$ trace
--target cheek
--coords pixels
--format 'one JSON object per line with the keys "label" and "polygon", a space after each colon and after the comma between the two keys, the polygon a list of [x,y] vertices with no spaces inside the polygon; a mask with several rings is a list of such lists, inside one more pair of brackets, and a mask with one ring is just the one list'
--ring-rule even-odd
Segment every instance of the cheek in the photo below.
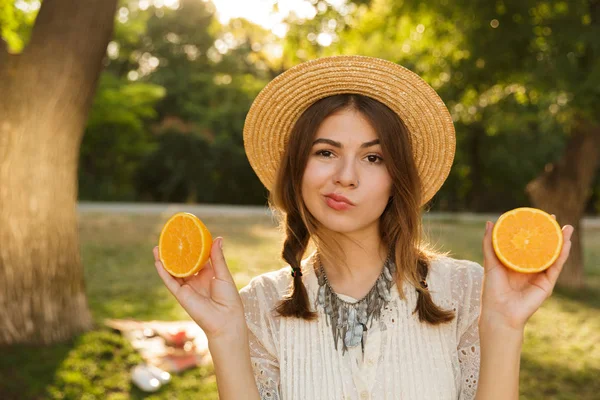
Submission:
{"label": "cheek", "polygon": [[331,173],[331,167],[325,164],[309,160],[306,166],[305,171],[303,177],[303,186],[310,187],[320,186],[327,180]]}
{"label": "cheek", "polygon": [[[365,179],[364,184],[367,190],[372,193],[378,197],[386,198],[387,199],[391,194],[392,181],[390,176],[386,169],[383,169],[371,174],[368,179]],[[361,181],[361,187],[363,184],[362,179]]]}

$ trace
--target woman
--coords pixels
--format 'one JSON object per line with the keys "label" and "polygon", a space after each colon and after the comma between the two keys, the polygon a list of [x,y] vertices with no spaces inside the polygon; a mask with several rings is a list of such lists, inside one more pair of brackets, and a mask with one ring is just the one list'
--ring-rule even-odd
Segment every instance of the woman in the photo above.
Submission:
{"label": "woman", "polygon": [[[250,163],[270,193],[269,204],[280,216],[286,235],[282,255],[288,267],[256,277],[238,293],[224,259],[221,237],[214,242],[210,263],[198,275],[185,281],[174,279],[156,262],[158,272],[174,296],[208,335],[221,399],[517,399],[520,355],[525,323],[551,293],[569,252],[572,226],[563,227],[565,245],[557,262],[545,272],[532,275],[516,273],[504,267],[495,256],[491,243],[491,223],[487,222],[483,240],[484,266],[468,260],[457,260],[432,250],[421,237],[421,211],[447,178],[454,155],[455,137],[451,116],[435,91],[414,73],[386,60],[359,56],[326,57],[297,65],[274,79],[256,98],[245,121],[244,142]],[[317,249],[303,260],[310,241]]]}

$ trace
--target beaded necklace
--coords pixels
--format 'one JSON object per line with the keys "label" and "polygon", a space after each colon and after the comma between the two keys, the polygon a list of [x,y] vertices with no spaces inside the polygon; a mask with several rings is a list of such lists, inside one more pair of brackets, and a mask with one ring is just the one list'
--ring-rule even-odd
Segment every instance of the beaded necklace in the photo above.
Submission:
{"label": "beaded necklace", "polygon": [[342,300],[333,290],[330,285],[319,256],[315,264],[319,265],[315,271],[317,275],[319,287],[315,303],[315,308],[319,306],[323,308],[327,318],[327,324],[331,327],[336,349],[338,349],[338,339],[342,339],[342,350],[343,354],[350,348],[361,345],[363,357],[366,343],[368,329],[367,324],[371,327],[374,320],[378,320],[381,315],[381,311],[392,298],[390,290],[394,283],[394,278],[397,266],[392,262],[390,253],[385,261],[380,275],[371,289],[363,298],[354,303]]}

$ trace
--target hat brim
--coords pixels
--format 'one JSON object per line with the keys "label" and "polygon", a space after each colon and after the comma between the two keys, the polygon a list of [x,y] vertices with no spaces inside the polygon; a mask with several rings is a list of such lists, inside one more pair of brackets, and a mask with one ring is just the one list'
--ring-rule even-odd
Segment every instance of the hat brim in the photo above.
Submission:
{"label": "hat brim", "polygon": [[399,115],[412,137],[413,153],[422,186],[422,205],[426,204],[438,191],[448,176],[454,159],[456,142],[455,131],[451,116],[444,103],[434,89],[415,73],[395,63],[382,59],[364,56],[335,56],[316,59],[296,65],[279,75],[266,85],[254,100],[246,117],[243,133],[245,150],[250,164],[265,187],[271,192],[276,180],[277,173],[291,130],[302,113],[317,100],[336,94],[355,93],[373,98],[383,103]]}

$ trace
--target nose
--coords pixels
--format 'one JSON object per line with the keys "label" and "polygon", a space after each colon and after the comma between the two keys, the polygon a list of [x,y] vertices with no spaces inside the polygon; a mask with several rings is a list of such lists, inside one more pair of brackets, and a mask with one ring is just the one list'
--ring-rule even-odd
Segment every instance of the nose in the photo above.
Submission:
{"label": "nose", "polygon": [[346,160],[341,160],[335,174],[335,183],[344,186],[351,186],[356,187],[358,183],[358,175],[354,161],[351,157]]}

